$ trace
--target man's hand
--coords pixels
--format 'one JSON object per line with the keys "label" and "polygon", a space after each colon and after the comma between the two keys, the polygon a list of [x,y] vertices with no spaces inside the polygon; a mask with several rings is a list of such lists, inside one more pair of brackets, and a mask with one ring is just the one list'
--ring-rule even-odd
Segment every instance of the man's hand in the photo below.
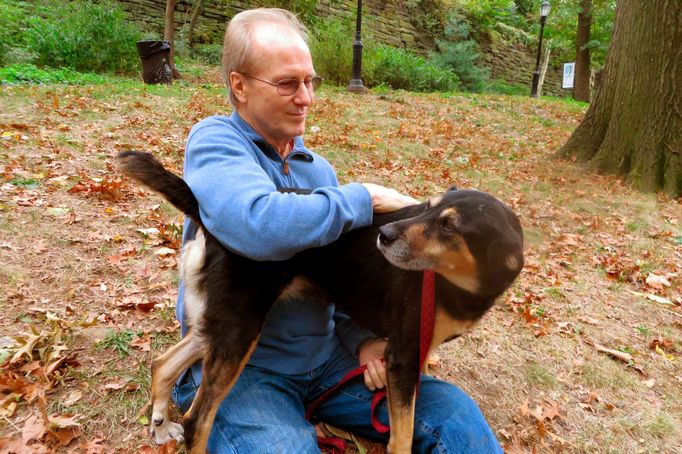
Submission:
{"label": "man's hand", "polygon": [[376,213],[385,213],[397,210],[408,206],[420,203],[417,200],[409,196],[403,194],[393,189],[370,183],[363,183],[363,185],[370,193],[372,200],[373,211]]}
{"label": "man's hand", "polygon": [[363,342],[358,348],[359,366],[367,365],[367,369],[364,373],[364,380],[368,389],[372,391],[383,388],[387,385],[386,370],[382,360],[384,356],[384,352],[387,342],[384,338],[372,338]]}

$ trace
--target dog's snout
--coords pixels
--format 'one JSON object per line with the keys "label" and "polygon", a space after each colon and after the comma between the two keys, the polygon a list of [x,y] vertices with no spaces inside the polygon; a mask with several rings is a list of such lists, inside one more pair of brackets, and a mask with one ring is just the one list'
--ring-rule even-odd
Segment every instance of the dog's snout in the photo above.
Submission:
{"label": "dog's snout", "polygon": [[381,226],[379,230],[379,241],[383,246],[387,246],[394,242],[397,238],[399,234],[398,229],[391,224],[386,224],[388,225]]}

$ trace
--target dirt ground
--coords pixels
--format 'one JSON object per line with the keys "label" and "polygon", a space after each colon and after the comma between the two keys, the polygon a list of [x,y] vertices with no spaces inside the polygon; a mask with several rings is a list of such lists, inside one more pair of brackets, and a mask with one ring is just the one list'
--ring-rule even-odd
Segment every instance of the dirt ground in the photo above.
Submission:
{"label": "dirt ground", "polygon": [[[422,199],[454,185],[491,192],[512,206],[522,219],[526,242],[526,266],[519,280],[471,333],[440,348],[432,359],[432,373],[459,385],[478,402],[507,453],[682,453],[682,200],[635,192],[619,180],[552,157],[581,119],[586,106],[568,101],[491,95],[421,95],[380,89],[360,97],[335,88],[322,89],[307,126],[306,144],[332,161],[342,182],[363,181],[386,184]],[[229,111],[223,90],[214,78],[192,78],[172,87],[150,87],[125,78],[93,86],[17,86],[0,88],[0,364],[0,452],[158,452],[146,432],[151,358],[179,339],[174,307],[182,217],[170,205],[117,174],[112,158],[123,149],[151,151],[173,170],[181,172],[184,141],[191,125],[205,116]]]}

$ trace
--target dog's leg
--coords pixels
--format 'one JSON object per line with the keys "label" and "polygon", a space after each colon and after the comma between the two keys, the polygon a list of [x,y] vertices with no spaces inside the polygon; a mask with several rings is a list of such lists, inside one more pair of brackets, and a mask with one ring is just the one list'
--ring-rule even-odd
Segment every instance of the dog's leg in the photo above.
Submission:
{"label": "dog's leg", "polygon": [[398,303],[391,308],[391,318],[399,321],[393,325],[401,328],[395,332],[390,333],[385,353],[387,372],[387,393],[390,427],[390,435],[388,447],[388,454],[408,454],[412,452],[414,426],[416,391],[419,379],[419,316],[401,316],[401,314],[410,314],[415,308],[406,309]]}
{"label": "dog's leg", "polygon": [[236,381],[255,348],[259,338],[259,334],[252,336],[248,344],[242,346],[226,345],[223,339],[219,339],[211,345],[211,350],[204,358],[201,385],[190,408],[183,418],[188,450],[189,454],[205,454],[209,436],[216,413],[223,400],[229,392]]}
{"label": "dog's leg", "polygon": [[190,330],[182,340],[162,355],[154,359],[152,365],[152,386],[151,391],[152,413],[150,432],[157,444],[162,445],[173,439],[183,441],[183,430],[182,425],[171,422],[168,415],[168,409],[170,398],[170,393],[173,385],[178,379],[182,372],[203,356],[202,343],[198,334],[194,330]]}
{"label": "dog's leg", "polygon": [[[391,366],[389,360],[387,377],[388,379],[387,396],[390,425],[390,436],[387,451],[390,454],[408,454],[412,452],[414,425],[416,390],[416,382],[411,387],[406,381],[414,382],[409,377],[414,374],[414,369],[407,374],[400,370],[405,368],[405,365],[394,367]],[[405,388],[412,388],[411,392]]]}

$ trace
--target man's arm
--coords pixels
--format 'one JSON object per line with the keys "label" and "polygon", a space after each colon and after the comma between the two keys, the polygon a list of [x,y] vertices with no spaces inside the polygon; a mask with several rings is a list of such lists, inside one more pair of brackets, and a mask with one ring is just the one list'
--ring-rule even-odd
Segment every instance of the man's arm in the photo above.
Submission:
{"label": "man's arm", "polygon": [[192,131],[188,140],[184,176],[199,202],[202,220],[208,229],[223,244],[230,249],[255,260],[283,260],[306,248],[325,245],[335,240],[343,232],[370,224],[372,217],[371,195],[365,187],[356,183],[338,186],[332,168],[325,162],[317,162],[315,170],[323,173],[318,180],[329,185],[315,189],[308,195],[277,192],[276,185],[250,152],[248,140],[234,131],[226,131],[227,125],[214,120],[203,124]]}
{"label": "man's arm", "polygon": [[376,336],[372,333],[359,326],[346,314],[337,310],[334,315],[335,327],[337,336],[350,352],[357,356],[360,366],[367,365],[367,369],[364,373],[364,380],[367,387],[371,390],[380,389],[386,387],[386,372],[383,360],[386,344],[386,340]]}

